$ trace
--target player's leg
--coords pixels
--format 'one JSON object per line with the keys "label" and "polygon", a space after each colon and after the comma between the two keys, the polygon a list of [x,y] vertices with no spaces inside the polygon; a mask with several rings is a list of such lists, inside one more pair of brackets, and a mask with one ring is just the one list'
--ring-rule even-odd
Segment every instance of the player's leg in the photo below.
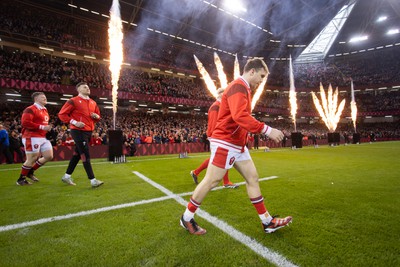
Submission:
{"label": "player's leg", "polygon": [[197,235],[202,235],[206,233],[206,230],[197,225],[194,219],[195,213],[200,206],[203,200],[211,189],[218,185],[220,181],[221,181],[227,170],[216,166],[210,163],[207,169],[206,174],[202,181],[197,186],[192,196],[184,213],[181,218],[180,223],[182,227],[189,231],[189,233]]}
{"label": "player's leg", "polygon": [[201,165],[196,169],[191,171],[190,174],[193,179],[193,181],[196,183],[194,184],[198,184],[198,176],[203,170],[207,168],[210,160],[210,158],[208,158],[204,161],[203,161]]}
{"label": "player's leg", "polygon": [[263,228],[266,233],[271,233],[275,231],[280,228],[284,227],[292,221],[292,217],[290,216],[283,218],[276,218],[270,215],[265,206],[263,197],[260,190],[258,178],[259,178],[256,168],[253,161],[249,155],[246,157],[245,155],[245,160],[240,160],[240,159],[235,162],[235,167],[238,171],[244,178],[246,181],[247,192],[251,202],[257,211],[257,212],[262,223]]}
{"label": "player's leg", "polygon": [[30,179],[35,182],[37,182],[40,180],[34,175],[34,171],[35,171],[41,167],[47,162],[52,160],[53,158],[53,149],[51,144],[50,141],[43,138],[44,139],[42,145],[40,146],[41,156],[41,157],[37,159],[29,172],[27,176]]}
{"label": "player's leg", "polygon": [[75,131],[71,131],[71,134],[75,142],[77,149],[79,153],[85,170],[89,180],[90,180],[92,187],[96,187],[100,186],[105,183],[101,181],[96,179],[93,171],[90,159],[89,146],[91,136],[91,132]]}
{"label": "player's leg", "polygon": [[30,182],[26,180],[26,178],[28,175],[37,158],[39,157],[39,152],[26,151],[26,161],[22,164],[20,175],[16,183],[16,184],[21,186],[25,185],[29,185],[31,184]]}

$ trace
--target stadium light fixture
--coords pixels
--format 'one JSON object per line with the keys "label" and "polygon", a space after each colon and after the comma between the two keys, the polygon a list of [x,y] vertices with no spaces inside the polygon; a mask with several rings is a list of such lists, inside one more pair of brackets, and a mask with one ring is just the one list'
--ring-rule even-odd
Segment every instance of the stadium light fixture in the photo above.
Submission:
{"label": "stadium light fixture", "polygon": [[247,12],[247,10],[244,6],[241,0],[225,0],[224,2],[224,6],[228,9],[234,12]]}
{"label": "stadium light fixture", "polygon": [[11,96],[21,97],[21,94],[11,93],[7,93],[4,95]]}
{"label": "stadium light fixture", "polygon": [[62,53],[70,55],[76,56],[76,53],[75,52],[65,51],[65,49]]}
{"label": "stadium light fixture", "polygon": [[349,42],[351,43],[363,41],[368,39],[368,36],[364,35],[366,36],[357,36],[350,39]]}
{"label": "stadium light fixture", "polygon": [[96,59],[96,57],[91,55],[84,55],[84,58],[92,59]]}
{"label": "stadium light fixture", "polygon": [[49,51],[54,52],[54,50],[55,49],[46,47],[42,46],[39,46],[39,49]]}
{"label": "stadium light fixture", "polygon": [[377,20],[377,22],[381,22],[387,20],[387,16],[380,16]]}
{"label": "stadium light fixture", "polygon": [[400,32],[399,29],[391,29],[386,33],[389,35],[398,34]]}

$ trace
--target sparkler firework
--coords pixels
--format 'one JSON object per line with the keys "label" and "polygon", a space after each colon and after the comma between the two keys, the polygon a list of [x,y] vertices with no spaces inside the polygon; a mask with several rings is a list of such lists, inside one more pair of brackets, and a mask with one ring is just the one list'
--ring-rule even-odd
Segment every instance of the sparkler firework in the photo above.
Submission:
{"label": "sparkler firework", "polygon": [[337,106],[338,98],[338,89],[336,88],[334,95],[333,92],[332,87],[329,83],[328,92],[328,98],[327,98],[322,84],[320,84],[320,90],[322,107],[319,100],[316,96],[314,92],[311,92],[313,99],[314,104],[322,119],[330,132],[334,132],[340,119],[340,117],[344,108],[345,103],[345,99],[342,100],[339,106]]}
{"label": "sparkler firework", "polygon": [[108,32],[109,41],[110,63],[109,68],[111,72],[112,84],[112,91],[113,113],[113,129],[115,130],[116,113],[117,109],[118,87],[118,83],[120,75],[121,67],[123,60],[123,47],[122,43],[123,37],[122,26],[122,22],[120,12],[120,8],[118,0],[113,0],[112,6],[110,10],[110,16]]}

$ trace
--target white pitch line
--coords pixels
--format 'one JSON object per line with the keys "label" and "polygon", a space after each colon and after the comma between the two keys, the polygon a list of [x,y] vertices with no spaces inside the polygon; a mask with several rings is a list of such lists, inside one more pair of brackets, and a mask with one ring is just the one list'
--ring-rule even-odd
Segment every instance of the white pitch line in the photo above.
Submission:
{"label": "white pitch line", "polygon": [[[199,209],[196,214],[200,217],[204,219],[212,224],[230,236],[246,246],[259,255],[270,262],[275,264],[278,266],[297,266],[278,253],[277,253],[264,246],[252,238],[242,233],[218,218],[209,214],[206,211]],[[183,198],[175,194],[171,191],[159,184],[151,180],[151,179],[136,171],[133,171],[133,173],[143,180],[147,182],[168,196],[175,199],[178,203],[186,207],[188,203]]]}
{"label": "white pitch line", "polygon": [[[160,197],[147,200],[142,200],[137,202],[133,202],[116,205],[85,211],[63,215],[45,218],[39,219],[37,220],[20,223],[2,226],[0,226],[0,232],[3,232],[17,229],[32,226],[38,225],[50,222],[56,221],[78,217],[85,216],[97,213],[126,208],[150,203],[162,201],[170,199],[175,198],[175,197],[171,195]],[[184,193],[178,194],[178,196],[184,196],[193,194],[193,192],[188,192]],[[265,180],[270,179],[277,178],[275,175],[270,177],[263,178],[259,180]],[[219,190],[223,189],[223,187],[219,187],[212,190]]]}

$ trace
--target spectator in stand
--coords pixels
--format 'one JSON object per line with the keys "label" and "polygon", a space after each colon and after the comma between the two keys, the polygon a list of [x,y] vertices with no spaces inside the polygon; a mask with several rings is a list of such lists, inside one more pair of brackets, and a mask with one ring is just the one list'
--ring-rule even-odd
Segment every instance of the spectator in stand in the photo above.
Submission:
{"label": "spectator in stand", "polygon": [[25,150],[26,156],[26,160],[23,164],[20,175],[16,183],[18,186],[31,185],[31,183],[25,179],[28,178],[34,182],[38,182],[39,180],[34,174],[35,171],[49,161],[53,159],[53,148],[49,140],[46,139],[46,134],[53,128],[49,124],[50,116],[45,106],[47,103],[47,98],[43,92],[34,92],[32,97],[34,104],[26,108],[22,114],[21,123],[23,128],[22,131],[22,140]]}
{"label": "spectator in stand", "polygon": [[1,155],[2,153],[5,157],[8,165],[14,163],[13,155],[11,154],[10,149],[10,143],[9,136],[7,131],[2,123],[0,123],[0,141]]}
{"label": "spectator in stand", "polygon": [[93,133],[91,138],[90,141],[90,145],[93,146],[97,146],[102,144],[102,138],[98,135],[100,134],[96,132],[94,133]]}
{"label": "spectator in stand", "polygon": [[22,163],[24,161],[24,157],[21,149],[23,146],[22,141],[20,137],[20,134],[15,130],[13,131],[12,131],[9,139],[10,143],[10,151],[12,156],[14,155],[14,151],[16,153],[17,157],[17,161],[14,162],[18,163]]}
{"label": "spectator in stand", "polygon": [[65,103],[61,109],[58,115],[61,121],[65,123],[70,123],[71,135],[75,142],[75,151],[70,161],[66,172],[62,178],[62,181],[70,185],[76,185],[73,181],[71,176],[80,159],[82,159],[83,164],[89,180],[90,180],[92,188],[102,186],[103,182],[96,179],[90,161],[89,146],[91,135],[96,123],[100,120],[100,111],[95,101],[90,98],[90,89],[86,82],[81,82],[76,85],[78,96],[72,98]]}

